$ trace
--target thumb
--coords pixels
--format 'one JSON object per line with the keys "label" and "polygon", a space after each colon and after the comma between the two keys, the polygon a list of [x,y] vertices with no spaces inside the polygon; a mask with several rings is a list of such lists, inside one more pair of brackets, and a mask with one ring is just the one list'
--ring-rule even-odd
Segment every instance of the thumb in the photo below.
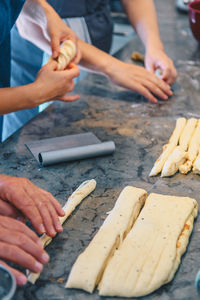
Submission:
{"label": "thumb", "polygon": [[66,102],[72,102],[77,100],[80,99],[80,95],[76,94],[74,95],[64,95],[58,98],[60,100]]}
{"label": "thumb", "polygon": [[51,37],[51,42],[52,56],[53,58],[57,58],[59,54],[60,48],[60,41],[58,37],[53,35]]}

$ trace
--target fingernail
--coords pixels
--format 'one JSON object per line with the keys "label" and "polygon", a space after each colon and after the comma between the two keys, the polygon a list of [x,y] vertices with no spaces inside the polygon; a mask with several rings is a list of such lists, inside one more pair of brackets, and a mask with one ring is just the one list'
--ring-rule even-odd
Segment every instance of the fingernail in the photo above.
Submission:
{"label": "fingernail", "polygon": [[58,55],[57,51],[53,51],[53,56],[55,59]]}
{"label": "fingernail", "polygon": [[65,211],[62,209],[61,211],[64,217],[65,214]]}
{"label": "fingernail", "polygon": [[63,231],[63,228],[61,224],[59,223],[56,224],[56,229],[60,231]]}
{"label": "fingernail", "polygon": [[46,232],[43,224],[40,224],[39,227],[39,229],[41,233],[45,233]]}
{"label": "fingernail", "polygon": [[42,261],[43,263],[47,263],[49,260],[49,255],[47,253],[43,253],[42,256]]}
{"label": "fingernail", "polygon": [[53,227],[52,228],[51,226],[50,231],[52,235],[56,235],[56,233],[57,233]]}
{"label": "fingernail", "polygon": [[25,285],[27,282],[27,278],[25,276],[21,275],[18,277],[17,276],[17,281],[18,285]]}
{"label": "fingernail", "polygon": [[36,272],[41,272],[43,268],[43,265],[41,263],[37,262],[35,264],[35,268]]}

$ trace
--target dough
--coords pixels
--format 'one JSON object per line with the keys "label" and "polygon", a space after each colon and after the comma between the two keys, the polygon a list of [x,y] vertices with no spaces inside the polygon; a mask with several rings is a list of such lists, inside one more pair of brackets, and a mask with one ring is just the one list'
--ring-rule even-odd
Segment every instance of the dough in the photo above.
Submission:
{"label": "dough", "polygon": [[174,175],[178,170],[180,165],[181,165],[186,161],[187,157],[187,152],[186,152],[179,146],[177,146],[170,155],[166,162],[165,163],[162,170],[161,177],[165,177]]}
{"label": "dough", "polygon": [[150,176],[155,176],[162,171],[162,169],[169,156],[175,148],[177,145],[180,137],[185,127],[186,123],[186,119],[184,118],[178,118],[176,122],[176,126],[169,140],[168,144],[163,147],[163,152],[160,156],[156,161],[149,175]]}
{"label": "dough", "polygon": [[[193,168],[193,172],[196,174],[200,174],[200,154],[199,154],[195,161],[194,160]],[[200,151],[198,152],[200,153]]]}
{"label": "dough", "polygon": [[193,163],[196,158],[198,154],[200,146],[200,120],[197,121],[197,126],[195,130],[193,135],[192,136],[189,146],[188,153],[188,159]]}
{"label": "dough", "polygon": [[[76,206],[80,204],[80,202],[92,192],[96,187],[96,181],[94,179],[83,182],[77,189],[76,189],[68,199],[66,203],[63,208],[65,212],[65,216],[61,217],[59,217],[60,222],[62,225],[65,221],[71,214],[76,207]],[[29,271],[27,271],[28,282],[35,283],[38,278],[39,278],[40,274],[41,273],[33,273]],[[49,245],[52,240],[53,239],[49,236],[45,234],[43,234],[41,238],[40,238],[43,244],[43,248],[44,248],[48,245]]]}
{"label": "dough", "polygon": [[187,120],[184,118],[178,118],[176,122],[176,126],[169,140],[169,143],[171,143],[175,145],[178,145],[178,142],[181,135],[186,124]]}
{"label": "dough", "polygon": [[91,293],[98,283],[109,260],[115,251],[123,241],[127,234],[129,232],[138,216],[141,209],[144,204],[147,194],[145,190],[127,186],[121,193],[114,207],[93,239],[85,250],[77,259],[71,270],[66,286],[68,288],[77,288],[85,290]]}
{"label": "dough", "polygon": [[101,281],[99,285],[99,294],[105,296],[135,297],[147,295],[172,279],[180,263],[181,255],[185,252],[189,237],[193,227],[193,221],[197,214],[197,203],[194,199],[186,197],[179,197],[156,194],[150,194],[145,203],[145,205],[131,230],[123,242],[119,249],[115,251],[114,255],[110,260],[105,270]]}
{"label": "dough", "polygon": [[193,162],[194,162],[197,157],[199,151],[200,143],[200,122],[198,119],[197,124],[197,126],[192,136],[189,144],[188,153],[188,159],[184,164],[179,167],[179,171],[184,174],[186,174],[191,170]]}
{"label": "dough", "polygon": [[189,160],[187,160],[184,164],[180,165],[179,168],[180,173],[185,174],[186,174],[191,170],[192,166],[192,162]]}
{"label": "dough", "polygon": [[159,158],[158,158],[154,164],[154,165],[149,175],[150,176],[155,176],[162,171],[162,169],[165,163],[172,152],[175,148],[176,146],[172,143],[168,143],[170,144],[165,145],[163,149],[163,151]]}
{"label": "dough", "polygon": [[187,151],[189,146],[190,141],[194,132],[198,120],[194,118],[189,118],[187,122],[185,127],[180,137],[179,144],[183,149],[185,151]]}
{"label": "dough", "polygon": [[[76,47],[74,43],[70,40],[65,40],[61,46],[59,55],[57,59],[56,59],[58,63],[58,70],[64,70],[70,62],[71,61],[72,61],[76,54]],[[53,59],[52,57],[49,59]]]}

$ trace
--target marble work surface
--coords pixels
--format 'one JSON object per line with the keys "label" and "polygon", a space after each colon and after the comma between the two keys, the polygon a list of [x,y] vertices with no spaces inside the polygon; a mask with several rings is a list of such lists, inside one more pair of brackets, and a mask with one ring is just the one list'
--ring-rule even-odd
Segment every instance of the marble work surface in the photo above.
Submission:
{"label": "marble work surface", "polygon": [[[87,198],[80,205],[64,225],[64,232],[56,237],[47,249],[52,261],[45,267],[36,285],[27,284],[24,288],[18,288],[14,300],[60,300],[64,299],[73,300],[96,300],[101,299],[96,292],[92,295],[78,290],[65,290],[64,286],[72,265],[77,257],[88,244],[106,217],[106,212],[112,208],[121,190],[127,185],[131,185],[144,188],[149,191],[193,197],[200,203],[199,183],[200,177],[191,173],[186,176],[178,174],[170,178],[152,178],[148,176],[154,162],[160,153],[162,145],[166,143],[175,125],[176,119],[181,116],[200,118],[200,51],[190,32],[188,24],[187,15],[182,15],[175,10],[175,0],[158,0],[156,3],[161,31],[167,52],[175,61],[179,74],[178,79],[174,87],[174,95],[168,102],[161,102],[157,105],[148,103],[144,98],[139,95],[115,86],[102,76],[91,74],[78,85],[76,90],[81,94],[81,100],[74,103],[56,103],[52,105],[11,138],[1,145],[0,152],[0,172],[16,176],[25,176],[41,187],[52,193],[63,205],[66,199],[79,184],[85,180],[92,178],[96,179],[97,183],[96,190]],[[114,155],[61,164],[43,168],[39,168],[36,162],[24,146],[27,141],[85,132],[91,131],[103,141],[112,140],[116,143],[116,151]],[[195,225],[188,249],[176,274],[174,280],[152,294],[140,299],[159,300],[185,300],[198,299],[194,284],[195,276],[200,267],[200,222],[198,217]],[[133,50],[144,51],[136,36],[122,51],[116,54],[120,59],[131,63],[130,56]],[[111,297],[103,299],[116,299]]]}

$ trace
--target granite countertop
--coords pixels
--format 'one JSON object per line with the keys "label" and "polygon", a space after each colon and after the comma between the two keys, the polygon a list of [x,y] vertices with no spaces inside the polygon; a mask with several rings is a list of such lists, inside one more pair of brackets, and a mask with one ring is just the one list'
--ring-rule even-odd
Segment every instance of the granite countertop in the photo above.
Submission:
{"label": "granite countertop", "polygon": [[[44,269],[39,280],[33,285],[29,283],[24,288],[18,288],[14,300],[24,299],[57,300],[66,299],[70,300],[101,299],[96,292],[92,295],[80,290],[65,290],[64,286],[72,265],[79,254],[83,251],[105,219],[107,213],[113,206],[121,190],[127,185],[131,185],[143,188],[149,191],[167,194],[194,197],[200,204],[199,183],[200,177],[191,173],[186,176],[179,173],[170,178],[152,178],[148,176],[154,162],[161,152],[161,146],[165,144],[174,128],[176,119],[181,116],[188,118],[193,117],[200,118],[200,49],[193,38],[189,28],[187,15],[176,12],[174,0],[157,0],[156,3],[161,31],[166,51],[174,60],[179,73],[177,81],[173,88],[175,95],[167,102],[163,101],[156,105],[148,103],[142,96],[115,86],[102,76],[91,74],[77,85],[76,90],[82,96],[79,101],[72,103],[55,103],[43,112],[12,137],[1,145],[0,153],[1,157],[0,166],[0,172],[16,176],[25,176],[41,187],[52,193],[63,205],[66,199],[79,184],[88,179],[94,178],[97,182],[96,190],[84,200],[64,225],[64,232],[56,237],[47,249],[51,257],[51,261]],[[27,141],[78,133],[91,131],[103,141],[113,140],[116,144],[116,151],[114,155],[55,165],[40,169],[24,145]],[[185,300],[198,299],[194,284],[195,276],[200,267],[200,222],[198,217],[194,229],[187,252],[183,257],[179,268],[173,281],[158,290],[152,294],[140,299],[165,300]],[[124,49],[117,53],[117,57],[132,64],[130,57],[133,50],[143,51],[143,47],[135,36]],[[103,299],[116,299],[111,297]]]}

